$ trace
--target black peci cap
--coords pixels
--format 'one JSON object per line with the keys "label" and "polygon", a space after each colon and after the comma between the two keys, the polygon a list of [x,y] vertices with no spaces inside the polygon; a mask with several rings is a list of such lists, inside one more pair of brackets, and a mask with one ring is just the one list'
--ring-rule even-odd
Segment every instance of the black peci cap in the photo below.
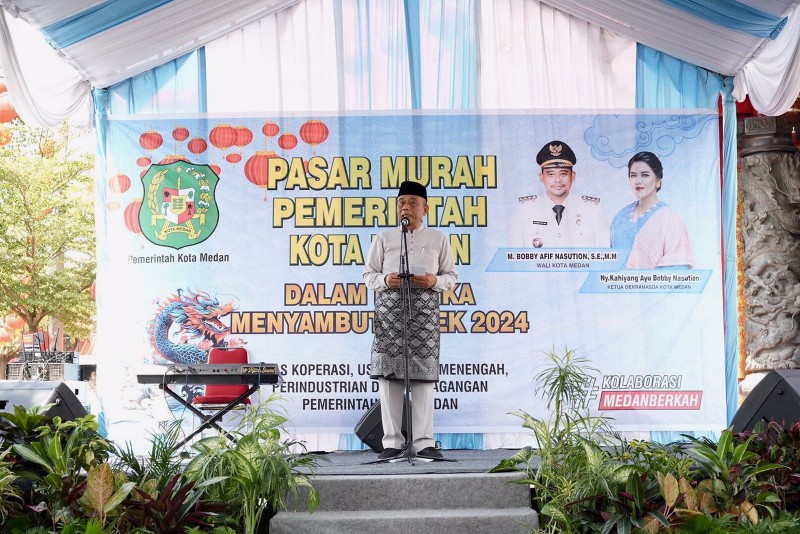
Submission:
{"label": "black peci cap", "polygon": [[566,167],[570,168],[576,164],[576,157],[572,149],[565,143],[561,141],[555,140],[544,145],[535,158],[541,168]]}
{"label": "black peci cap", "polygon": [[425,186],[417,182],[407,180],[402,182],[398,192],[398,197],[404,195],[412,195],[421,197],[427,200],[427,194]]}

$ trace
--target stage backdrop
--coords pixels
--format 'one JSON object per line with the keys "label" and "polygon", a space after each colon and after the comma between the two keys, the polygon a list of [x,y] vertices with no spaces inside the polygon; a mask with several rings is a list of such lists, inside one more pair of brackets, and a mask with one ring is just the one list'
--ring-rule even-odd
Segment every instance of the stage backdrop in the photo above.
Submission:
{"label": "stage backdrop", "polygon": [[[545,352],[569,348],[590,359],[599,372],[585,393],[587,406],[614,418],[619,430],[717,430],[725,427],[725,404],[720,239],[720,172],[717,114],[640,110],[616,114],[488,113],[400,113],[323,116],[125,117],[107,121],[106,167],[100,205],[99,335],[108,351],[103,361],[117,376],[111,400],[130,419],[155,416],[164,402],[156,388],[135,383],[141,364],[203,362],[212,344],[246,345],[252,360],[279,363],[284,382],[275,388],[285,398],[291,422],[298,432],[349,432],[378,396],[376,383],[368,378],[374,296],[361,281],[372,236],[397,224],[395,197],[401,180],[418,180],[428,187],[430,211],[427,224],[449,235],[458,271],[458,286],[441,298],[441,377],[436,386],[436,430],[445,433],[520,431],[520,420],[508,413],[520,409],[541,417],[547,412],[532,379],[546,361]],[[574,224],[607,225],[636,199],[626,170],[629,157],[643,149],[659,155],[665,174],[659,197],[685,225],[694,257],[692,269],[627,270],[625,248],[553,248],[549,242],[514,243],[516,207],[544,194],[535,157],[540,148],[554,139],[575,150],[577,177],[571,194],[603,210],[606,223],[580,218]],[[679,230],[674,220],[663,229],[668,235]]]}

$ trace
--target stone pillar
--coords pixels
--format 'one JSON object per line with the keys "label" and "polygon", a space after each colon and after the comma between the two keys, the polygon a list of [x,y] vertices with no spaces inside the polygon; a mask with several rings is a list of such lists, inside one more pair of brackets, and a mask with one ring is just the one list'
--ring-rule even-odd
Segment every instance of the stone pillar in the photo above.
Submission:
{"label": "stone pillar", "polygon": [[743,205],[742,225],[743,243],[742,267],[744,274],[744,289],[746,325],[746,370],[749,374],[741,388],[745,394],[771,369],[800,368],[800,233],[800,156],[792,138],[793,114],[778,117],[758,116],[738,121],[738,143],[740,162],[739,192]]}

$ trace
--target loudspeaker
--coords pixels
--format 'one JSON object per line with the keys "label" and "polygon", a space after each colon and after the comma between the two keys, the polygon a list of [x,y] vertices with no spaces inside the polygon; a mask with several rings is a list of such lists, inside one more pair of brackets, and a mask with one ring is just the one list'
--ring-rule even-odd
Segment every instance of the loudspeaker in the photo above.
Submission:
{"label": "loudspeaker", "polygon": [[87,416],[87,412],[73,391],[64,382],[50,381],[0,381],[0,411],[13,413],[15,405],[19,405],[28,408],[54,403],[55,405],[45,412],[48,417],[58,416],[65,421]]}
{"label": "loudspeaker", "polygon": [[[381,403],[377,400],[361,418],[355,426],[354,431],[361,441],[374,451],[379,453],[383,451],[382,441],[383,435],[381,411]],[[404,436],[407,436],[407,422],[404,402],[403,416],[401,429]]]}
{"label": "loudspeaker", "polygon": [[774,421],[790,426],[800,419],[800,370],[773,370],[764,377],[748,395],[737,411],[731,423],[734,431],[739,432],[752,430],[759,421],[767,422]]}

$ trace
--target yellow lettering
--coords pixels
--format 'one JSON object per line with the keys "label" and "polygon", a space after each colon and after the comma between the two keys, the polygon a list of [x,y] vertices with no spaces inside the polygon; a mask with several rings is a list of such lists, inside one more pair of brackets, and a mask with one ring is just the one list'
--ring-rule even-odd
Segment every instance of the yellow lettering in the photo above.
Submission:
{"label": "yellow lettering", "polygon": [[282,197],[273,198],[273,228],[282,228],[284,221],[293,217],[294,215],[294,205],[291,199]]}
{"label": "yellow lettering", "polygon": [[277,189],[278,182],[285,180],[287,176],[289,166],[287,161],[285,159],[278,157],[273,157],[267,159],[268,171],[268,181],[267,188],[272,190]]}

